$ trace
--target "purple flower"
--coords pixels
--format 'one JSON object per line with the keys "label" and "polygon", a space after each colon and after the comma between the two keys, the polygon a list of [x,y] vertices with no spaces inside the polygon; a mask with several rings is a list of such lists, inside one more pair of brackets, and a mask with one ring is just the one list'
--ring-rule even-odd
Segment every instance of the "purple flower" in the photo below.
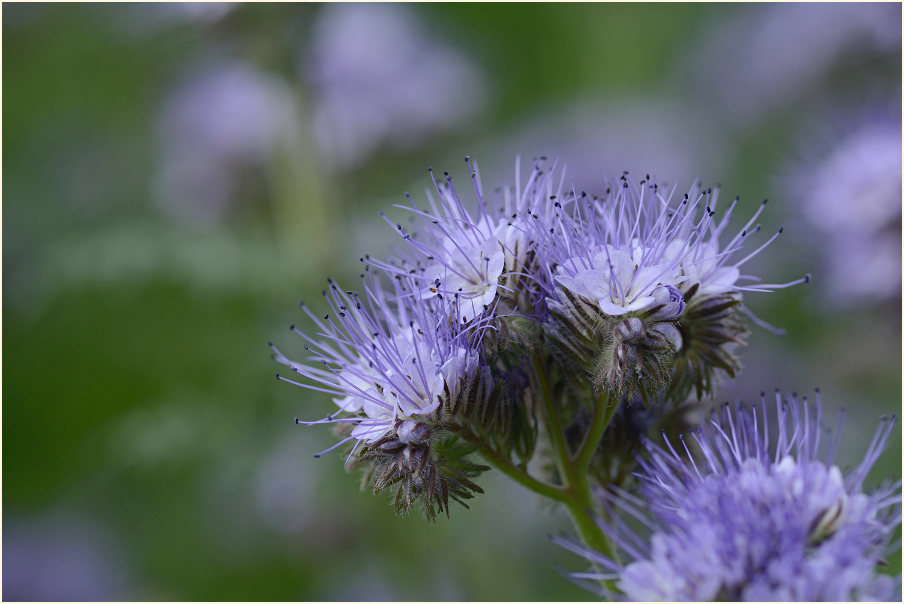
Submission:
{"label": "purple flower", "polygon": [[[578,579],[616,579],[618,588],[631,600],[725,600],[834,601],[888,599],[895,596],[895,580],[875,571],[888,550],[888,541],[900,521],[900,483],[883,485],[871,493],[863,493],[862,482],[886,444],[896,418],[883,419],[859,466],[845,474],[835,463],[840,420],[833,438],[823,437],[820,400],[813,404],[777,393],[772,413],[763,393],[760,407],[726,406],[708,422],[675,445],[666,438],[666,449],[647,442],[648,458],[641,462],[641,499],[624,492],[604,496],[622,515],[601,526],[625,555],[619,561],[561,539],[557,542],[597,564],[604,572],[575,574]],[[652,533],[646,539],[624,521],[628,515]]]}
{"label": "purple flower", "polygon": [[174,91],[167,100],[157,125],[160,142],[160,166],[155,185],[155,195],[164,208],[178,217],[186,217],[205,222],[220,218],[237,199],[243,175],[250,171],[260,171],[280,152],[298,145],[300,124],[291,87],[276,77],[241,61],[205,66]]}
{"label": "purple flower", "polygon": [[799,207],[803,216],[815,230],[813,245],[825,258],[825,298],[835,305],[851,306],[897,298],[901,293],[901,235],[902,159],[900,103],[893,109],[873,109],[861,117],[849,115],[840,116],[838,126],[826,129],[825,137],[832,145],[820,144],[806,152],[806,158],[787,172],[788,188],[801,203]]}
{"label": "purple flower", "polygon": [[371,271],[364,278],[364,296],[342,289],[332,280],[324,295],[331,313],[318,318],[305,306],[305,310],[317,326],[316,339],[292,327],[307,342],[304,347],[311,355],[303,362],[292,361],[271,344],[277,361],[286,365],[305,379],[299,382],[277,375],[278,379],[314,390],[332,394],[342,417],[330,415],[322,421],[297,423],[352,423],[352,434],[338,444],[355,439],[360,442],[374,443],[396,429],[408,439],[415,423],[433,417],[444,401],[452,400],[474,378],[478,368],[481,323],[474,323],[465,328],[447,318],[446,307],[418,299],[412,293],[413,281],[409,279],[393,279],[394,289],[391,295],[383,290]]}
{"label": "purple flower", "polygon": [[491,200],[484,197],[477,163],[466,158],[477,206],[469,210],[461,200],[448,173],[439,182],[430,171],[434,191],[427,190],[428,209],[421,207],[406,193],[409,205],[398,207],[409,212],[420,232],[412,232],[384,217],[402,236],[409,245],[400,255],[385,262],[368,257],[362,260],[384,271],[413,279],[422,299],[427,300],[435,298],[458,304],[461,322],[467,322],[480,317],[495,307],[501,295],[516,298],[530,276],[525,272],[529,260],[531,223],[546,215],[552,204],[549,199],[561,184],[553,181],[553,171],[544,172],[541,162],[535,165],[525,185],[521,185],[520,172],[516,166],[516,187],[499,190]]}
{"label": "purple flower", "polygon": [[743,311],[761,324],[742,304],[741,293],[747,291],[767,292],[808,281],[809,276],[786,283],[764,284],[757,276],[741,274],[741,267],[772,243],[782,231],[753,247],[750,240],[761,228],[755,224],[764,205],[729,239],[727,232],[738,198],[716,219],[718,191],[695,184],[679,201],[674,194],[676,188],[662,189],[648,176],[635,183],[626,172],[610,182],[602,198],[573,192],[565,199],[557,202],[545,221],[532,223],[537,262],[533,272],[550,316],[544,328],[568,365],[575,363],[591,374],[596,389],[606,388],[626,399],[638,391],[647,405],[666,391],[668,400],[683,400],[693,389],[700,395],[713,393],[720,371],[734,377],[740,365],[731,352],[743,340],[746,330],[739,314]]}
{"label": "purple flower", "polygon": [[477,65],[457,47],[445,43],[441,33],[424,21],[407,6],[396,4],[367,4],[348,3],[323,5],[312,25],[309,45],[299,58],[303,77],[310,90],[312,118],[311,126],[319,156],[334,169],[347,170],[363,163],[374,154],[394,149],[413,149],[433,136],[444,134],[480,112],[489,99],[486,78]]}
{"label": "purple flower", "polygon": [[559,205],[552,225],[536,225],[537,256],[543,258],[546,271],[540,276],[547,295],[554,300],[562,299],[562,287],[596,305],[604,315],[615,317],[656,308],[658,319],[675,318],[685,308],[675,297],[675,293],[713,295],[743,291],[770,291],[802,282],[807,278],[783,284],[760,284],[758,277],[741,275],[740,267],[769,245],[781,231],[753,250],[740,257],[750,237],[760,229],[754,225],[762,210],[762,206],[739,232],[723,246],[718,241],[727,229],[737,198],[719,220],[715,219],[718,190],[701,190],[697,184],[678,202],[673,201],[674,189],[664,193],[648,176],[636,184],[626,172],[618,179],[612,179],[603,198],[575,194],[567,201]]}

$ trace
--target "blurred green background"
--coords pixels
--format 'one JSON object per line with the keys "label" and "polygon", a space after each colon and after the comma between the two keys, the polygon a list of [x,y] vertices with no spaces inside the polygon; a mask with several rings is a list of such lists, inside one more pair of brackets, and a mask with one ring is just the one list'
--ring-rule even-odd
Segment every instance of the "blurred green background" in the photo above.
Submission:
{"label": "blurred green background", "polygon": [[[856,463],[881,413],[898,412],[901,404],[900,219],[901,5],[537,4],[319,5],[3,4],[3,594],[5,599],[284,600],[592,600],[559,576],[555,567],[578,569],[582,562],[549,543],[547,535],[570,530],[568,519],[497,474],[484,479],[485,496],[432,526],[417,516],[396,518],[386,498],[363,493],[338,456],[311,457],[335,441],[329,430],[294,425],[294,416],[315,420],[333,408],[329,399],[276,382],[267,340],[293,352],[302,345],[286,328],[303,320],[298,299],[316,301],[326,276],[353,283],[363,253],[385,254],[397,241],[376,212],[401,201],[405,190],[422,199],[429,165],[463,178],[465,154],[479,160],[485,189],[514,183],[515,155],[559,157],[580,190],[601,189],[604,175],[630,168],[686,188],[694,178],[722,185],[724,199],[741,194],[738,226],[765,196],[773,199],[762,219],[766,232],[785,225],[785,234],[749,266],[771,283],[814,273],[811,285],[746,298],[756,315],[787,330],[784,339],[756,327],[743,354],[747,370],[719,398],[755,398],[761,389],[822,390],[827,409],[848,408],[842,462]],[[901,430],[869,480],[901,477]],[[900,573],[899,554],[889,572]]]}

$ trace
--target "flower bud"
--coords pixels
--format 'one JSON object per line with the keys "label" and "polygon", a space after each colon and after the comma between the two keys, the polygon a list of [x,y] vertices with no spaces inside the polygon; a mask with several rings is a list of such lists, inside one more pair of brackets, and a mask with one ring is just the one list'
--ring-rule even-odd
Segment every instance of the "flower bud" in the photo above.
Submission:
{"label": "flower bud", "polygon": [[676,348],[673,333],[668,329],[661,329],[662,323],[648,323],[636,317],[630,317],[615,324],[611,331],[611,339],[598,356],[593,374],[593,385],[598,390],[607,390],[621,399],[629,400],[637,393],[648,407],[668,385],[671,361]]}
{"label": "flower bud", "polygon": [[404,420],[398,427],[396,431],[398,439],[403,443],[415,445],[419,445],[428,441],[431,435],[431,431],[429,427],[426,423],[413,420]]}
{"label": "flower bud", "polygon": [[683,400],[693,391],[698,399],[713,395],[718,387],[720,373],[733,378],[740,369],[740,364],[733,352],[738,345],[742,345],[748,332],[740,315],[740,296],[736,294],[724,294],[713,296],[696,296],[691,300],[678,323],[681,345],[674,359],[669,397],[675,400]]}

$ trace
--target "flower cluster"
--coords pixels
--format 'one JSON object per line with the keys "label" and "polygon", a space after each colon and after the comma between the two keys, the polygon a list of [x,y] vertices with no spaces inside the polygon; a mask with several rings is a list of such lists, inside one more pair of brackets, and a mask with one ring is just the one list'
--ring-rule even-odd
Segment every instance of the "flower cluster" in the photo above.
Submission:
{"label": "flower cluster", "polygon": [[[292,326],[292,330],[306,340],[307,362],[294,362],[272,345],[275,359],[307,380],[300,383],[277,374],[277,379],[333,395],[339,412],[316,422],[295,421],[304,424],[336,423],[351,428],[347,436],[328,450],[355,440],[349,459],[363,446],[359,456],[365,459],[386,451],[405,461],[396,471],[385,470],[384,484],[377,483],[377,489],[402,480],[405,506],[410,505],[412,496],[422,491],[433,497],[436,488],[448,490],[451,486],[442,482],[449,477],[438,474],[426,444],[441,421],[442,414],[477,396],[477,391],[488,386],[481,378],[477,348],[480,343],[481,324],[474,323],[465,328],[448,320],[445,306],[432,304],[417,297],[415,280],[397,278],[391,293],[382,288],[371,270],[362,275],[364,295],[342,289],[331,279],[323,294],[331,312],[320,318],[301,304],[319,330],[316,340]],[[465,476],[458,476],[463,488],[461,496],[474,489]]]}
{"label": "flower cluster", "polygon": [[629,399],[636,389],[646,403],[672,383],[671,398],[682,399],[694,388],[699,398],[714,391],[717,369],[733,376],[739,366],[731,350],[742,341],[745,329],[737,314],[743,310],[740,294],[745,291],[770,291],[808,281],[809,276],[784,284],[764,284],[755,276],[741,274],[740,268],[778,237],[780,230],[750,252],[747,241],[761,229],[755,224],[766,203],[723,246],[719,240],[725,235],[737,198],[716,221],[717,190],[695,186],[678,201],[673,201],[674,189],[665,193],[647,176],[637,184],[625,173],[610,183],[603,197],[573,194],[565,203],[556,202],[551,222],[535,225],[536,244],[547,261],[538,276],[554,319],[549,326],[554,339],[568,347],[567,354],[581,358],[588,369],[595,365],[594,380],[598,388],[609,387]]}
{"label": "flower cluster", "polygon": [[352,442],[346,463],[366,463],[375,491],[395,485],[397,510],[404,511],[421,495],[429,518],[448,510],[448,497],[464,499],[481,490],[469,479],[487,468],[467,460],[477,441],[485,439],[529,456],[536,434],[532,420],[519,409],[527,381],[518,359],[508,363],[499,357],[502,351],[526,340],[521,310],[531,304],[527,221],[535,200],[552,189],[551,174],[535,167],[525,186],[501,192],[492,202],[484,201],[477,165],[467,161],[478,204],[476,213],[467,211],[447,174],[439,183],[432,175],[433,191],[427,191],[428,209],[421,208],[408,196],[409,205],[401,206],[422,230],[413,233],[385,218],[407,243],[397,255],[384,261],[364,255],[363,294],[344,290],[331,280],[323,295],[331,312],[321,317],[302,305],[319,332],[311,336],[291,326],[306,342],[307,357],[303,363],[292,360],[272,345],[275,359],[305,379],[296,381],[277,374],[277,379],[333,395],[338,411],[317,422],[296,421],[303,424],[336,423],[343,438],[329,450]]}
{"label": "flower cluster", "polygon": [[645,530],[640,534],[622,520],[600,524],[624,555],[617,559],[561,538],[555,541],[592,561],[602,572],[576,573],[577,580],[615,580],[628,599],[644,601],[702,601],[725,600],[762,601],[826,601],[883,600],[895,597],[892,577],[875,572],[888,550],[888,542],[900,519],[900,498],[896,485],[886,484],[867,494],[862,489],[864,479],[883,449],[893,427],[895,417],[883,419],[860,464],[845,474],[834,462],[841,422],[832,437],[823,437],[820,401],[813,404],[776,393],[775,405],[770,408],[763,393],[760,407],[726,406],[710,420],[675,443],[667,439],[662,447],[647,441],[649,457],[642,462],[640,497],[623,492],[604,495],[623,516],[637,520]]}
{"label": "flower cluster", "polygon": [[[765,201],[740,228],[728,229],[737,198],[722,212],[716,190],[695,184],[682,195],[647,176],[636,183],[627,172],[610,180],[601,196],[579,193],[561,172],[537,159],[525,183],[516,168],[516,185],[485,196],[477,164],[465,158],[476,204],[465,204],[448,174],[432,178],[423,203],[411,196],[399,208],[409,219],[405,226],[380,213],[403,242],[388,259],[361,256],[363,292],[344,290],[332,280],[323,292],[328,312],[321,316],[305,308],[315,333],[291,328],[304,339],[305,358],[295,361],[273,346],[275,359],[301,377],[277,379],[334,396],[335,411],[322,420],[297,423],[334,425],[341,438],[331,449],[348,445],[346,464],[363,468],[366,485],[392,492],[397,513],[419,505],[431,520],[482,491],[476,480],[490,465],[569,511],[583,545],[561,541],[607,571],[580,575],[618,586],[628,597],[678,599],[887,597],[890,582],[873,574],[893,525],[888,516],[897,487],[887,486],[868,496],[860,492],[863,478],[890,434],[890,422],[878,433],[862,465],[845,477],[833,463],[835,440],[821,454],[820,409],[792,398],[771,417],[765,408],[736,408],[695,430],[687,412],[715,393],[721,375],[734,376],[741,367],[734,353],[746,334],[745,316],[764,326],[744,305],[745,292],[769,292],[807,281],[809,277],[769,285],[741,269],[781,234],[756,238]],[[649,444],[656,435],[688,432],[678,449],[666,438],[666,449]],[[637,520],[652,532],[649,546],[624,519]],[[613,542],[628,556],[625,563],[612,549]]]}

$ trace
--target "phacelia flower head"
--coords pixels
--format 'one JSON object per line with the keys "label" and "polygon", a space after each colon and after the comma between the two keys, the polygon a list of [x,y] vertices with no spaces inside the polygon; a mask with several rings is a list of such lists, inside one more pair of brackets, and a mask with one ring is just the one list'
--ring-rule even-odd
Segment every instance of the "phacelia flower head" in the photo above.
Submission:
{"label": "phacelia flower head", "polygon": [[613,580],[629,600],[653,600],[836,601],[889,599],[896,597],[893,577],[875,572],[887,553],[889,538],[900,521],[900,483],[883,485],[871,493],[862,492],[863,480],[882,451],[894,425],[894,417],[883,419],[860,464],[846,474],[834,462],[839,430],[833,438],[824,437],[818,395],[816,405],[777,393],[775,407],[770,411],[764,393],[760,407],[725,406],[710,421],[675,444],[666,440],[666,448],[647,443],[649,457],[641,462],[641,499],[623,492],[605,496],[615,509],[645,527],[651,536],[643,538],[620,517],[601,525],[625,556],[617,560],[561,539],[557,542],[594,562],[604,572],[576,574],[580,579]]}
{"label": "phacelia flower head", "polygon": [[755,223],[763,209],[762,205],[742,228],[725,242],[727,231],[737,198],[719,218],[715,217],[719,191],[695,185],[677,201],[673,189],[665,192],[647,176],[637,183],[625,172],[618,179],[611,179],[603,197],[572,193],[567,200],[556,201],[549,225],[535,225],[536,255],[545,261],[539,263],[537,277],[553,319],[550,331],[553,338],[595,374],[595,383],[622,390],[625,397],[639,387],[645,400],[674,381],[677,389],[670,398],[680,400],[694,387],[700,395],[711,392],[717,369],[732,373],[738,368],[730,349],[740,343],[745,328],[735,315],[742,309],[742,291],[772,291],[809,280],[809,276],[785,284],[765,284],[756,276],[741,274],[741,267],[776,239],[782,230],[753,248],[749,239],[761,229]]}
{"label": "phacelia flower head", "polygon": [[305,362],[294,362],[274,347],[275,359],[306,379],[299,383],[278,375],[278,379],[311,389],[332,394],[341,416],[333,414],[318,422],[349,423],[355,427],[344,441],[355,439],[361,443],[374,443],[394,431],[407,434],[412,426],[408,421],[430,421],[444,402],[452,400],[475,379],[479,363],[478,347],[481,327],[478,323],[462,329],[445,315],[445,308],[412,297],[410,280],[394,280],[395,289],[391,296],[381,288],[370,270],[364,280],[364,298],[352,291],[343,290],[331,280],[324,294],[330,313],[318,318],[307,307],[303,307],[319,329],[315,339],[292,326],[292,330],[307,342],[303,348],[311,354]]}
{"label": "phacelia flower head", "polygon": [[751,251],[745,251],[747,240],[760,230],[755,223],[762,210],[762,205],[742,229],[723,246],[718,241],[727,228],[738,199],[734,201],[719,220],[715,220],[718,191],[711,188],[702,190],[696,183],[680,201],[673,201],[674,191],[664,192],[648,176],[636,184],[626,173],[610,182],[605,195],[601,198],[580,194],[558,207],[552,228],[537,230],[538,247],[548,258],[549,269],[543,282],[550,297],[561,298],[560,287],[594,302],[604,315],[615,316],[654,309],[658,319],[676,318],[686,307],[679,302],[698,293],[710,295],[744,291],[769,291],[798,283],[802,280],[784,284],[760,284],[758,277],[741,274],[740,267],[769,245],[781,231]]}
{"label": "phacelia flower head", "polygon": [[539,219],[551,205],[547,198],[563,183],[553,181],[553,171],[545,171],[541,162],[537,162],[523,188],[517,166],[515,188],[499,189],[491,200],[484,197],[477,163],[465,158],[478,207],[469,210],[460,198],[448,173],[439,181],[430,169],[433,191],[427,190],[428,208],[422,208],[406,193],[409,205],[396,206],[411,213],[415,228],[412,232],[384,217],[410,245],[400,255],[385,262],[366,257],[363,261],[389,273],[408,276],[416,282],[422,299],[437,299],[457,303],[463,323],[490,313],[504,298],[510,308],[527,306],[530,300],[523,297],[531,286],[526,269],[529,262],[531,222]]}

